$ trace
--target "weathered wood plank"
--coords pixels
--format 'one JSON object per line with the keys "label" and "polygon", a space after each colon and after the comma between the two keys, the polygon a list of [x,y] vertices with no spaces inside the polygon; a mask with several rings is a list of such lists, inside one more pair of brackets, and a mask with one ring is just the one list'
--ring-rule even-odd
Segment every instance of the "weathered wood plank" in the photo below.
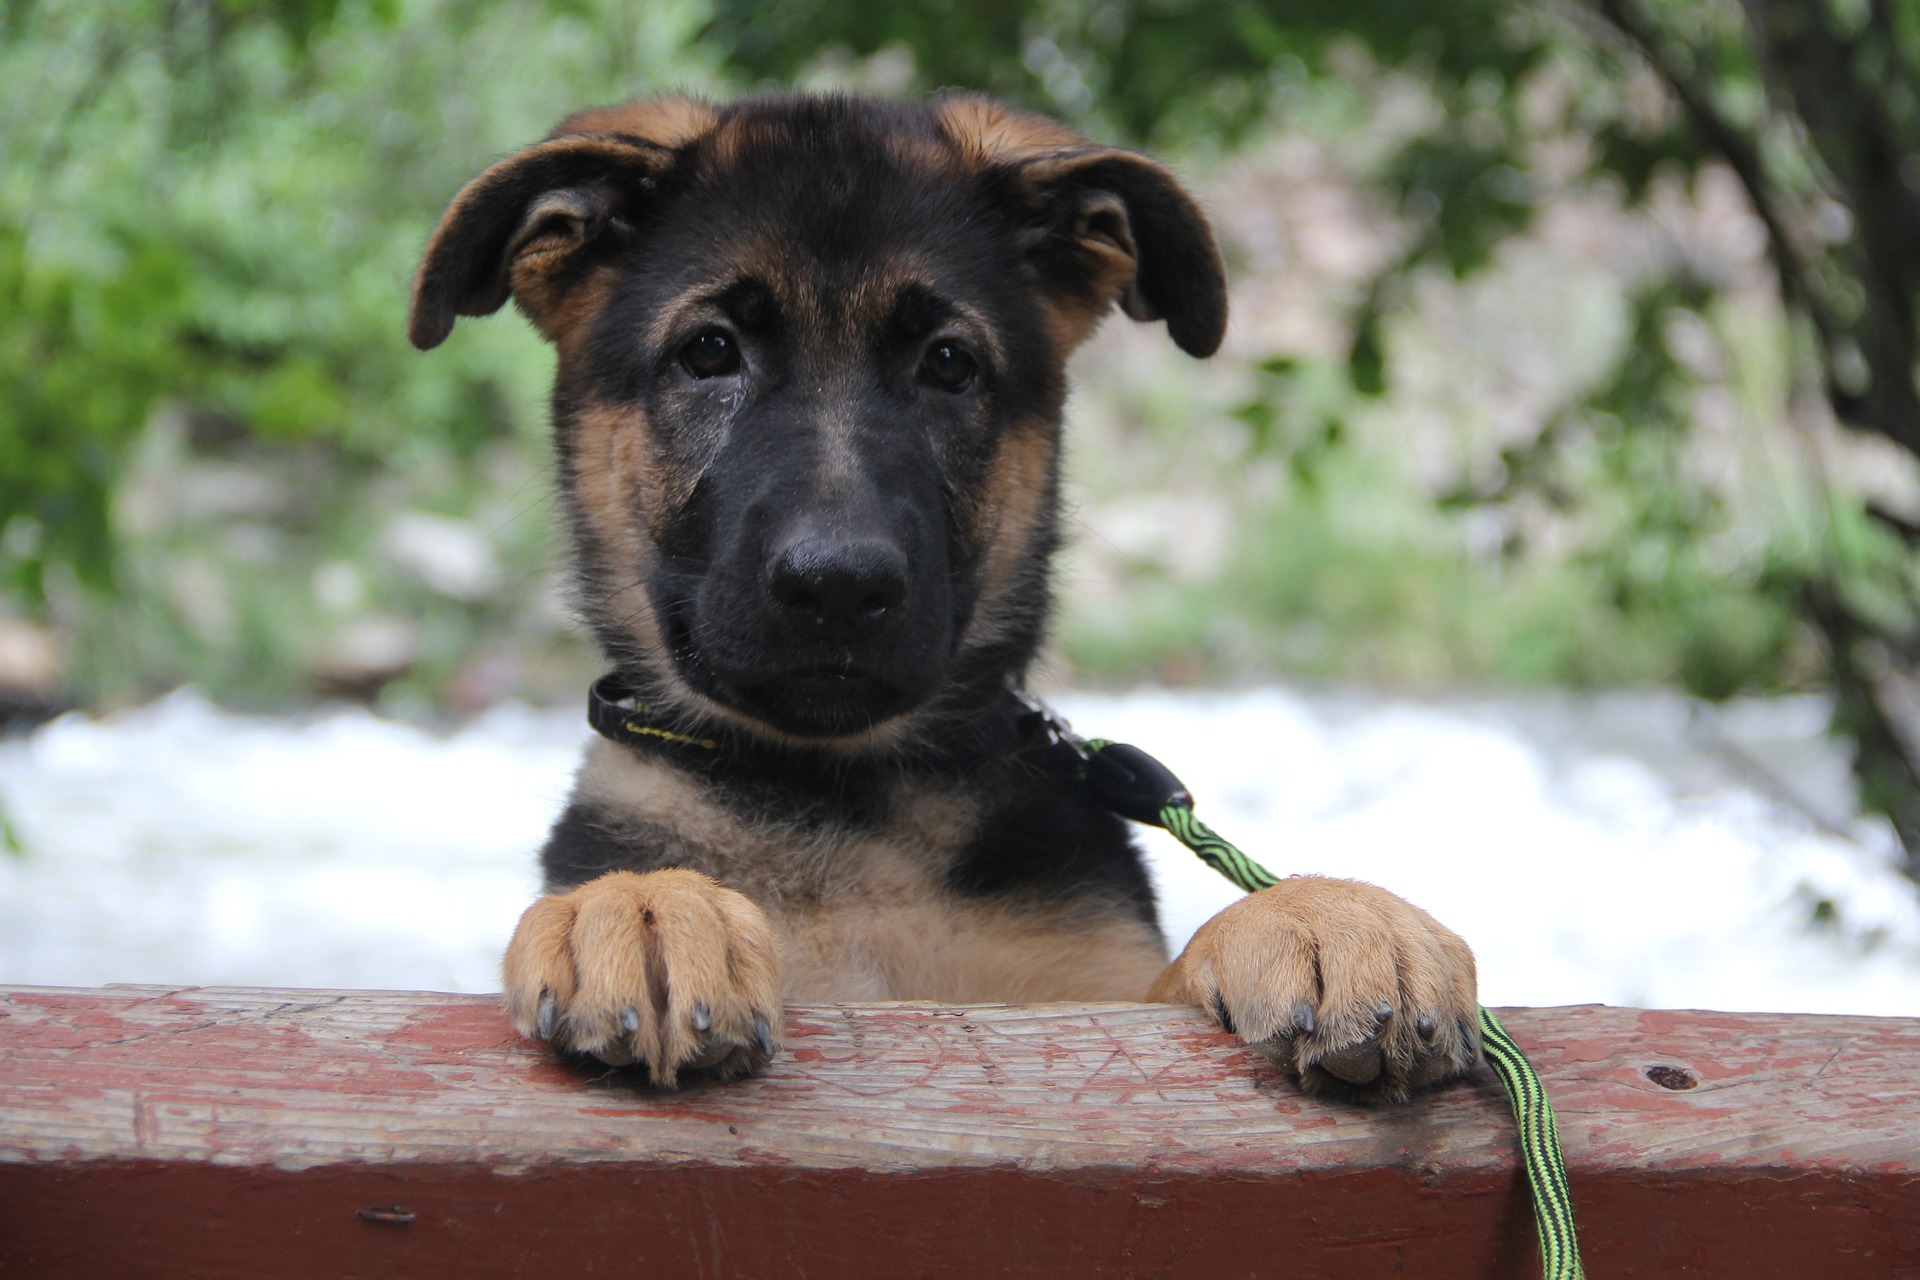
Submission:
{"label": "weathered wood plank", "polygon": [[[786,1053],[759,1080],[656,1094],[631,1075],[566,1066],[510,1032],[489,998],[400,993],[123,988],[89,991],[0,987],[0,1275],[574,1275],[604,1270],[665,1276],[1300,1275],[1527,1276],[1538,1271],[1505,1099],[1486,1072],[1398,1109],[1373,1111],[1313,1102],[1194,1012],[1150,1006],[845,1006],[793,1010]],[[1920,1276],[1920,1021],[1581,1008],[1502,1013],[1547,1080],[1559,1111],[1591,1275]],[[364,1219],[360,1211],[399,1206],[411,1224]]]}

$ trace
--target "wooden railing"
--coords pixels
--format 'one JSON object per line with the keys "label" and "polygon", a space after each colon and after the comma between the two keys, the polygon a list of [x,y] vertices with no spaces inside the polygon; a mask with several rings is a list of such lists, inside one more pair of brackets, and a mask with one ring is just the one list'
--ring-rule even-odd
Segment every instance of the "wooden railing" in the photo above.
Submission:
{"label": "wooden railing", "polygon": [[[1124,1005],[965,1007],[870,1005],[792,1009],[784,1054],[757,1080],[655,1093],[628,1074],[570,1066],[510,1032],[491,998],[406,993],[116,987],[99,990],[0,988],[0,1275],[28,1277],[717,1277],[1523,1277],[1538,1274],[1533,1229],[1504,1097],[1485,1070],[1398,1108],[1372,1110],[1312,1101],[1192,1010]],[[1579,1008],[1499,1011],[1543,1074],[1559,1110],[1589,1276],[1920,1277],[1920,1021]]]}

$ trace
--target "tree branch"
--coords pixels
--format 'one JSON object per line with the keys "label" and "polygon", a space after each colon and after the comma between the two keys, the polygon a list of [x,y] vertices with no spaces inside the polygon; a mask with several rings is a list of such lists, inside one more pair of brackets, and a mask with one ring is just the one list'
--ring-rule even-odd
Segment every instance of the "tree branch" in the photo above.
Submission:
{"label": "tree branch", "polygon": [[1869,385],[1845,407],[1850,424],[1884,435],[1920,456],[1920,393],[1915,392],[1914,369],[1919,342],[1914,311],[1916,292],[1920,292],[1920,204],[1900,173],[1908,148],[1885,103],[1899,70],[1884,63],[1895,52],[1866,47],[1872,28],[1848,40],[1798,0],[1744,0],[1769,83],[1806,126],[1809,142],[1853,217],[1854,235],[1837,250],[1838,261],[1863,292],[1860,315],[1849,318],[1849,329],[1866,363]]}
{"label": "tree branch", "polygon": [[1657,26],[1630,0],[1595,0],[1598,14],[1640,52],[1680,101],[1708,149],[1719,155],[1737,175],[1767,233],[1769,251],[1786,303],[1806,314],[1825,344],[1837,337],[1839,327],[1817,281],[1791,237],[1755,140],[1748,136],[1717,107],[1704,83],[1684,72],[1669,54]]}

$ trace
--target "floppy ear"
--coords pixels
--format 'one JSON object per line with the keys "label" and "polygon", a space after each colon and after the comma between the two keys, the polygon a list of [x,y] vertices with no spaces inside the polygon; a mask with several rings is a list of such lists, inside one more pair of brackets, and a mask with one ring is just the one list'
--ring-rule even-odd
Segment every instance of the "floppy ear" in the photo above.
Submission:
{"label": "floppy ear", "polygon": [[711,110],[683,99],[653,99],[580,113],[564,122],[551,138],[497,164],[467,184],[453,200],[429,240],[414,283],[408,333],[415,347],[427,351],[445,341],[457,317],[493,314],[512,295],[545,336],[554,337],[558,308],[580,276],[587,250],[626,225],[624,217],[673,161],[679,147],[712,125]]}
{"label": "floppy ear", "polygon": [[1099,146],[1051,121],[1008,109],[983,98],[963,97],[945,100],[937,109],[944,129],[964,159],[1024,221],[1028,257],[1037,271],[1055,338],[1069,351],[1083,340],[1115,304],[1137,321],[1164,320],[1175,343],[1194,356],[1212,355],[1224,336],[1228,308],[1224,267],[1209,225],[1196,203],[1162,165],[1134,152]]}

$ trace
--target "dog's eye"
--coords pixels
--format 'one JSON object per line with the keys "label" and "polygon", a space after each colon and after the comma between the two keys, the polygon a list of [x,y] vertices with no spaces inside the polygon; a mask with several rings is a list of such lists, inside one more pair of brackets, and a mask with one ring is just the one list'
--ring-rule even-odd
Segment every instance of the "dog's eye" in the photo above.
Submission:
{"label": "dog's eye", "polygon": [[951,392],[957,392],[966,388],[974,378],[977,368],[974,358],[963,346],[950,340],[933,343],[924,356],[920,368],[920,377],[934,387]]}
{"label": "dog's eye", "polygon": [[729,333],[717,328],[707,328],[697,334],[684,345],[680,352],[680,360],[684,368],[696,378],[713,378],[733,372],[739,368],[741,361],[737,342]]}

